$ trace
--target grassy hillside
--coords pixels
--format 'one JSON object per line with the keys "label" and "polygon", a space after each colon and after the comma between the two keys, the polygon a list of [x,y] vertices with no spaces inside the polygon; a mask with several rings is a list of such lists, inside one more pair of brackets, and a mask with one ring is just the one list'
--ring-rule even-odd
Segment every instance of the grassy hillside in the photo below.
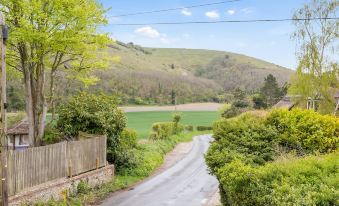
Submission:
{"label": "grassy hillside", "polygon": [[[66,78],[67,74],[60,72],[56,75],[58,83],[55,88],[56,96],[57,97],[56,104],[79,91],[86,91],[94,93],[98,93],[103,92],[107,94],[113,94],[118,95],[121,99],[123,104],[173,104],[174,100],[178,104],[182,103],[199,102],[215,102],[223,94],[232,92],[235,88],[240,88],[250,93],[259,89],[262,85],[265,77],[269,74],[273,74],[281,85],[288,81],[293,71],[264,61],[243,55],[228,52],[196,49],[164,48],[145,48],[131,43],[127,44],[121,42],[117,42],[107,47],[107,54],[113,58],[108,69],[104,70],[96,71],[95,75],[102,79],[95,85],[87,88],[77,81],[73,79]],[[19,105],[15,110],[24,109],[23,90],[18,79],[8,83],[11,89],[9,96],[10,105]]]}
{"label": "grassy hillside", "polygon": [[[131,43],[127,44],[118,42],[108,47],[108,52],[113,55],[119,56],[121,60],[119,64],[112,64],[111,68],[113,72],[128,71],[134,73],[140,73],[135,76],[141,76],[140,72],[146,75],[150,73],[155,74],[160,78],[160,76],[171,76],[175,78],[180,78],[184,77],[198,84],[203,81],[205,85],[207,79],[210,85],[217,84],[210,87],[215,90],[223,90],[229,91],[237,88],[241,88],[249,92],[253,92],[259,88],[268,74],[273,74],[281,84],[288,82],[293,71],[283,67],[254,58],[243,55],[228,52],[208,50],[194,49],[166,48],[145,48]],[[163,78],[161,82],[167,82]]]}

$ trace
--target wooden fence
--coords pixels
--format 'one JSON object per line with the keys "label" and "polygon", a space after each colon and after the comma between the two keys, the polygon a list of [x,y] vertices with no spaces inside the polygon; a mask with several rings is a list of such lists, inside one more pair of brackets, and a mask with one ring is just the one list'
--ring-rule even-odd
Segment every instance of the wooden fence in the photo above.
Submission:
{"label": "wooden fence", "polygon": [[8,156],[8,192],[10,196],[16,194],[25,189],[53,180],[61,178],[70,177],[96,169],[97,169],[106,165],[106,137],[102,136],[103,137],[96,137],[77,141],[63,142],[51,145],[26,149],[21,151],[9,151]]}

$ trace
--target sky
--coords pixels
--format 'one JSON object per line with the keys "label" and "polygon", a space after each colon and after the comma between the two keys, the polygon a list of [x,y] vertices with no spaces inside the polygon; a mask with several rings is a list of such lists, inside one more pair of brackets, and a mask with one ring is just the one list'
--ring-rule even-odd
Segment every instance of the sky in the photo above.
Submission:
{"label": "sky", "polygon": [[[99,0],[105,8],[110,8],[107,13],[109,24],[104,27],[103,31],[107,32],[115,39],[126,43],[131,42],[148,47],[175,48],[188,48],[217,50],[233,52],[243,54],[265,60],[291,69],[295,69],[297,62],[295,53],[297,48],[295,41],[291,37],[295,28],[292,22],[247,23],[198,24],[174,25],[153,25],[131,26],[119,26],[113,24],[131,23],[172,22],[199,21],[234,20],[291,18],[295,10],[301,7],[310,0],[240,0],[240,1],[189,9],[183,8],[187,6],[219,2],[222,0],[113,0]],[[173,11],[122,17],[113,17],[117,15],[139,12],[182,7],[183,9]]]}

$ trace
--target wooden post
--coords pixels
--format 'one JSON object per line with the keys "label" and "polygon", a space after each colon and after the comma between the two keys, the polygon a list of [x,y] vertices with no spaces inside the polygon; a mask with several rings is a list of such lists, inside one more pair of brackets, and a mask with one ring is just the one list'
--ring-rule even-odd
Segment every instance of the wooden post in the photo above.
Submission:
{"label": "wooden post", "polygon": [[2,187],[1,196],[2,194],[2,204],[3,206],[7,206],[8,204],[8,190],[7,169],[7,147],[8,141],[6,137],[7,128],[6,109],[6,102],[7,104],[6,95],[6,63],[5,59],[6,45],[6,40],[3,31],[3,29],[5,25],[5,19],[4,15],[0,12],[0,32],[1,62],[1,107],[0,105],[1,113],[1,157],[2,175],[1,179]]}
{"label": "wooden post", "polygon": [[71,179],[73,175],[72,174],[72,166],[70,164],[68,170],[69,168],[69,176]]}
{"label": "wooden post", "polygon": [[99,167],[99,158],[97,156],[96,161],[96,169],[100,168]]}

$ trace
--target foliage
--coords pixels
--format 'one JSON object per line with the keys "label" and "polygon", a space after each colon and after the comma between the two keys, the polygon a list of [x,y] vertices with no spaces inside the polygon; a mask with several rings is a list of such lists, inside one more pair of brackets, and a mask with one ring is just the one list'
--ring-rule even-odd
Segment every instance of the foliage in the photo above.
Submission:
{"label": "foliage", "polygon": [[64,133],[68,138],[76,138],[79,132],[86,132],[92,134],[103,134],[107,135],[107,158],[109,162],[114,162],[118,159],[117,154],[117,149],[121,143],[121,139],[120,135],[126,125],[126,120],[122,111],[117,108],[117,99],[113,97],[107,96],[102,94],[98,95],[84,93],[80,93],[73,97],[65,104],[60,107],[59,112],[59,116],[57,124],[58,129]]}
{"label": "foliage", "polygon": [[267,104],[265,100],[266,99],[264,95],[260,93],[254,93],[256,94],[252,95],[253,107],[255,109],[267,108]]}
{"label": "foliage", "polygon": [[229,106],[223,109],[221,116],[225,118],[229,118],[234,117],[246,111],[250,110],[251,106],[251,105],[249,101],[245,92],[239,88],[233,91],[233,93],[234,99],[230,107]]}
{"label": "foliage", "polygon": [[85,194],[89,192],[90,190],[90,188],[87,182],[86,181],[80,180],[80,181],[77,186],[77,193],[80,194]]}
{"label": "foliage", "polygon": [[276,206],[291,205],[337,205],[339,192],[338,179],[338,162],[337,158],[339,154],[335,153],[318,156],[312,156],[300,159],[298,158],[290,158],[272,163],[267,164],[261,167],[252,167],[243,163],[242,161],[236,160],[221,168],[218,172],[223,191],[227,191],[227,201],[224,205],[272,205]]}
{"label": "foliage", "polygon": [[215,123],[213,130],[214,134],[213,136],[215,140],[208,151],[206,158],[206,162],[213,173],[216,173],[219,168],[235,159],[240,159],[251,165],[261,165],[268,161],[270,161],[274,159],[279,142],[278,134],[273,127],[267,127],[264,123],[263,119],[255,115],[245,113],[235,118],[221,120]]}
{"label": "foliage", "polygon": [[[106,46],[108,39],[106,34],[99,34],[96,29],[106,23],[104,15],[105,11],[99,3],[95,0],[88,0],[81,3],[77,0],[46,0],[34,1],[2,0],[1,3],[0,11],[6,14],[6,23],[11,29],[11,38],[8,39],[8,46],[6,62],[10,68],[21,72],[23,81],[25,88],[25,102],[27,106],[27,116],[29,123],[29,144],[34,145],[39,145],[44,132],[43,126],[46,116],[46,111],[47,104],[45,86],[46,82],[45,77],[49,70],[53,78],[52,72],[65,67],[72,68],[70,75],[84,78],[84,74],[93,66],[99,68],[96,62],[101,62],[96,59],[100,47]],[[53,86],[49,89],[53,92]],[[54,85],[53,81],[49,82]]]}
{"label": "foliage", "polygon": [[153,140],[166,139],[173,135],[178,134],[183,131],[184,127],[183,125],[173,122],[157,122],[159,123],[154,123],[152,126],[152,132],[149,138]]}
{"label": "foliage", "polygon": [[307,110],[295,109],[291,111],[283,110],[276,110],[271,113],[267,119],[267,124],[273,126],[279,132],[282,145],[289,150],[297,150],[297,152],[301,154],[310,153],[317,151],[322,153],[327,152],[333,151],[338,147],[339,143],[339,119],[333,116],[327,115],[322,115],[313,111]]}
{"label": "foliage", "polygon": [[198,126],[196,127],[197,131],[206,131],[211,130],[214,128],[211,126]]}
{"label": "foliage", "polygon": [[334,101],[332,88],[338,88],[338,76],[339,72],[337,59],[333,58],[338,52],[338,20],[327,20],[326,18],[336,17],[338,10],[338,1],[334,0],[312,0],[309,4],[305,4],[304,7],[296,11],[293,18],[306,19],[312,19],[321,16],[323,19],[300,21],[294,21],[296,29],[293,36],[297,41],[299,48],[298,54],[299,62],[296,73],[292,79],[290,91],[291,94],[300,95],[305,102],[309,96],[313,99],[321,99],[319,110],[323,113],[332,113],[334,109]]}
{"label": "foliage", "polygon": [[120,141],[119,145],[116,150],[115,161],[116,171],[118,172],[122,169],[128,168],[132,168],[136,166],[137,162],[136,155],[135,157],[137,145],[138,144],[137,139],[138,139],[137,134],[134,130],[126,128],[121,132],[120,137]]}
{"label": "foliage", "polygon": [[286,95],[286,84],[284,85],[280,88],[276,79],[272,74],[269,74],[264,80],[264,84],[262,88],[261,86],[260,92],[258,96],[254,96],[253,101],[255,103],[256,103],[254,107],[258,109],[268,107],[266,106],[270,107],[276,104],[282,97]]}
{"label": "foliage", "polygon": [[9,127],[14,126],[14,125],[22,120],[26,115],[24,112],[18,112],[14,113],[9,113],[7,119],[8,128]]}
{"label": "foliage", "polygon": [[7,110],[11,112],[14,111],[21,111],[25,110],[25,107],[24,94],[22,91],[23,88],[21,88],[18,86],[10,85],[7,89],[8,106]]}
{"label": "foliage", "polygon": [[[269,115],[256,112],[248,112],[235,118],[219,120],[214,126],[214,141],[211,145],[205,157],[207,165],[212,173],[217,176],[220,186],[221,199],[224,205],[294,205],[334,205],[338,194],[337,180],[338,172],[337,163],[335,159],[337,155],[339,126],[337,117],[323,115],[307,110],[298,110],[274,110]],[[322,155],[329,152],[336,152],[329,155]],[[306,158],[305,154],[314,155]],[[322,154],[319,158],[316,154]]]}
{"label": "foliage", "polygon": [[185,131],[192,132],[194,129],[193,125],[185,125],[184,129],[185,127]]}
{"label": "foliage", "polygon": [[44,145],[53,144],[61,141],[62,139],[62,135],[58,129],[52,124],[48,124],[45,128],[44,136],[43,136],[42,140],[42,144]]}

